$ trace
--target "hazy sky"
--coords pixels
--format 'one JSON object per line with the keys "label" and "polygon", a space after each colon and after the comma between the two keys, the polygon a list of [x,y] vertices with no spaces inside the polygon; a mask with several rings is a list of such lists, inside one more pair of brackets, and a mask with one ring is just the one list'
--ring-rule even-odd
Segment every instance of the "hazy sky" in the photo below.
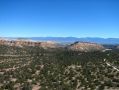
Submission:
{"label": "hazy sky", "polygon": [[14,36],[23,37],[33,37],[50,36],[65,37],[69,36],[78,37],[106,37],[104,38],[113,37],[119,37],[119,0],[0,0],[0,36],[4,36],[9,37],[9,36],[16,37]]}

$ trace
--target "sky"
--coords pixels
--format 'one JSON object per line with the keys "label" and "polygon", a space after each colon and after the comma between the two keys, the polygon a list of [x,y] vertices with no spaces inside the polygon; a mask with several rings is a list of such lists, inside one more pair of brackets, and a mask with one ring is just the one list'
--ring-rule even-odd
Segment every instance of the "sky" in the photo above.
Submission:
{"label": "sky", "polygon": [[45,37],[49,36],[54,37],[94,37],[113,38],[119,38],[119,0],[0,0],[0,37]]}

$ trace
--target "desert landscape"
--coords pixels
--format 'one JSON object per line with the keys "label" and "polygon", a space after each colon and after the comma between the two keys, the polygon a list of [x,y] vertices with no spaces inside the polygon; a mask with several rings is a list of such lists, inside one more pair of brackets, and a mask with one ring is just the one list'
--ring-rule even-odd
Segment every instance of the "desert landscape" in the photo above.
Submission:
{"label": "desert landscape", "polygon": [[[105,46],[94,43],[84,42],[76,42],[70,45],[66,45],[64,46],[51,42],[38,42],[20,41],[17,45],[18,41],[16,41],[15,40],[13,45],[13,41],[1,40],[0,51],[0,89],[3,90],[118,90],[119,88],[119,52],[118,47],[113,49],[107,49]],[[31,46],[31,42],[32,44],[34,46]],[[40,44],[35,44],[38,43]]]}
{"label": "desert landscape", "polygon": [[0,90],[119,90],[119,0],[0,0]]}

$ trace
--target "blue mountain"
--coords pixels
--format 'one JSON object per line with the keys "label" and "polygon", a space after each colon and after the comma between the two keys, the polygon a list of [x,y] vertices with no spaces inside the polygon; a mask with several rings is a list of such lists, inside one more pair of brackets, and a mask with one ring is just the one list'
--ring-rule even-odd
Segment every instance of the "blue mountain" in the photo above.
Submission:
{"label": "blue mountain", "polygon": [[52,41],[66,43],[70,43],[78,41],[83,42],[92,42],[102,44],[119,44],[119,38],[94,38],[96,37],[92,38],[94,37],[90,38],[90,37],[83,38],[69,37],[32,37],[28,39],[39,41]]}

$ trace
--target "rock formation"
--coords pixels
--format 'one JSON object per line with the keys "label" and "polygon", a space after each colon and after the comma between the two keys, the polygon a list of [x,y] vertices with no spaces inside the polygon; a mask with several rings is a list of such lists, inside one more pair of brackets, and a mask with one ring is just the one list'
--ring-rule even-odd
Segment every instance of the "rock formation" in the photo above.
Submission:
{"label": "rock formation", "polygon": [[56,43],[51,41],[43,42],[34,41],[24,40],[7,40],[1,39],[0,41],[0,45],[4,45],[13,46],[23,47],[24,46],[37,46],[41,47],[45,49],[50,48],[57,48],[58,47],[58,43],[57,45]]}
{"label": "rock formation", "polygon": [[76,42],[72,44],[67,47],[69,50],[78,51],[84,52],[95,51],[100,51],[104,49],[104,47],[102,45],[94,43],[86,42]]}

